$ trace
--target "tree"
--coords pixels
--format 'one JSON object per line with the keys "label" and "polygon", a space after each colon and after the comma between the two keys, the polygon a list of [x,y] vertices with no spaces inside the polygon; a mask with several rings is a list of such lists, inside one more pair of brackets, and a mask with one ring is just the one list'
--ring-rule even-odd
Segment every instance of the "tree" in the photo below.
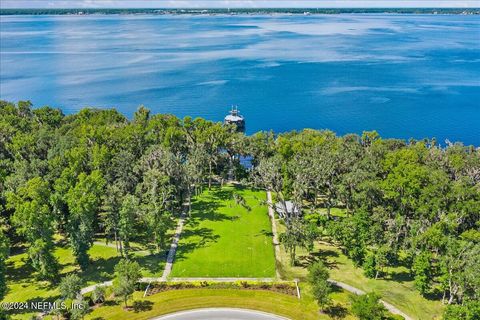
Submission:
{"label": "tree", "polygon": [[375,276],[377,272],[377,266],[375,256],[373,252],[369,252],[366,256],[365,258],[362,266],[365,276],[366,276],[370,278],[376,277]]}
{"label": "tree", "polygon": [[136,284],[141,278],[140,266],[137,262],[128,260],[123,258],[115,267],[114,291],[115,296],[122,298],[125,304],[125,307],[127,307],[127,301],[132,295],[135,290]]}
{"label": "tree", "polygon": [[322,310],[324,310],[331,302],[330,294],[331,292],[331,286],[329,282],[328,283],[329,274],[328,270],[325,265],[321,261],[317,261],[309,267],[308,281],[312,288],[312,292],[315,299]]}
{"label": "tree", "polygon": [[68,191],[67,196],[67,201],[70,213],[68,224],[68,229],[70,237],[70,242],[77,261],[84,271],[88,264],[88,256],[87,252],[93,243],[94,229],[94,224],[99,205],[100,205],[100,199],[105,182],[100,171],[96,170],[89,175],[82,173],[78,176],[78,181],[75,186]]}
{"label": "tree", "polygon": [[120,241],[122,241],[124,250],[128,253],[130,247],[129,240],[133,237],[135,229],[135,220],[138,215],[139,206],[139,202],[138,198],[133,195],[126,195],[123,200],[121,206],[119,214],[119,231]]}
{"label": "tree", "polygon": [[89,308],[88,302],[81,296],[80,296],[72,302],[72,309],[70,313],[71,319],[74,320],[79,320],[84,319],[85,315],[87,315]]}
{"label": "tree", "polygon": [[0,300],[2,300],[5,295],[7,289],[6,280],[6,267],[5,262],[7,258],[8,258],[10,245],[9,240],[2,229],[1,227],[0,229]]}
{"label": "tree", "polygon": [[414,274],[414,282],[415,286],[420,293],[424,295],[428,292],[431,286],[431,282],[433,281],[432,277],[432,273],[431,252],[420,252],[415,258],[412,266],[412,270]]}
{"label": "tree", "polygon": [[386,309],[380,302],[380,296],[373,292],[362,295],[351,295],[351,312],[361,320],[381,320],[385,317]]}
{"label": "tree", "polygon": [[362,266],[364,270],[364,274],[368,277],[377,279],[383,271],[384,267],[388,265],[389,260],[388,259],[389,249],[385,246],[381,246],[373,251],[369,252],[366,256]]}
{"label": "tree", "polygon": [[368,245],[372,242],[371,224],[371,217],[367,211],[363,210],[359,210],[349,217],[335,221],[331,221],[327,226],[328,232],[335,240],[340,242],[342,246],[342,251],[348,255],[353,261],[356,266],[361,266],[364,262],[365,257]]}
{"label": "tree", "polygon": [[119,226],[120,220],[119,213],[121,205],[122,197],[122,190],[115,184],[111,185],[107,186],[105,194],[103,198],[103,202],[102,209],[100,215],[102,219],[106,237],[107,241],[113,235],[117,252],[120,252],[123,257],[123,247],[121,239],[119,237]]}
{"label": "tree", "polygon": [[480,301],[469,301],[461,305],[448,305],[445,310],[443,317],[444,320],[476,320],[480,319]]}
{"label": "tree", "polygon": [[289,252],[291,265],[294,265],[296,260],[296,251],[297,247],[305,248],[309,251],[313,249],[313,242],[317,235],[315,226],[308,223],[299,217],[291,219],[285,232],[280,235],[280,240],[283,244],[287,251]]}
{"label": "tree", "polygon": [[54,219],[51,208],[49,206],[49,199],[50,193],[48,183],[44,181],[39,177],[28,180],[25,186],[19,187],[16,193],[10,192],[7,195],[7,200],[10,208],[15,210],[12,220],[13,224],[17,227],[17,232],[25,237],[29,243],[28,254],[33,266],[38,273],[39,277],[43,279],[52,279],[56,277],[58,266],[55,258],[53,255],[53,225]]}
{"label": "tree", "polygon": [[92,293],[92,301],[95,303],[101,303],[105,301],[105,299],[106,291],[105,286],[99,285],[98,286],[97,285]]}
{"label": "tree", "polygon": [[146,225],[149,232],[152,236],[157,249],[160,252],[165,245],[166,233],[171,225],[171,213],[168,209],[169,203],[172,199],[173,193],[173,187],[170,183],[169,177],[158,169],[150,169],[145,172],[142,183],[137,187],[137,193],[142,200],[141,206],[142,210],[142,218]]}
{"label": "tree", "polygon": [[444,302],[448,293],[448,298],[447,303],[451,304],[455,302],[461,303],[465,297],[475,299],[480,299],[480,270],[477,265],[480,265],[480,244],[475,244],[461,240],[449,238],[447,243],[446,252],[441,257],[440,262],[441,274],[440,279],[444,292],[443,300]]}
{"label": "tree", "polygon": [[59,288],[61,295],[64,299],[73,299],[77,298],[80,294],[82,283],[82,279],[81,281],[80,277],[75,274],[71,274],[62,278],[62,279],[60,283]]}

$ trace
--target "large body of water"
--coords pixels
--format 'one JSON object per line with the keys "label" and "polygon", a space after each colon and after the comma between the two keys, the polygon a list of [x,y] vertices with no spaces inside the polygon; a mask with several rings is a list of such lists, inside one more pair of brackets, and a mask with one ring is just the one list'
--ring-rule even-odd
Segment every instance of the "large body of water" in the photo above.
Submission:
{"label": "large body of water", "polygon": [[9,101],[30,100],[37,106],[48,105],[62,108],[65,113],[72,113],[85,106],[115,107],[129,117],[141,103],[157,113],[172,113],[178,116],[199,116],[220,121],[234,103],[246,117],[247,133],[271,129],[277,132],[303,128],[330,129],[340,134],[376,130],[384,137],[407,138],[436,137],[440,143],[447,139],[480,146],[480,17],[455,15],[372,15],[340,15],[277,16],[1,16],[0,29],[0,98]]}

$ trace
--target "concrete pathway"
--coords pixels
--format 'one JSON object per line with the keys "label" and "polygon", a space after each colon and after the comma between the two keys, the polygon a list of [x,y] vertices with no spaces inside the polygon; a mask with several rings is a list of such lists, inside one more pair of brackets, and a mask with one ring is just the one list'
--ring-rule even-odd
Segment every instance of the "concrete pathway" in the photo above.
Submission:
{"label": "concrete pathway", "polygon": [[183,212],[181,215],[179,220],[177,226],[168,255],[164,271],[162,275],[162,281],[166,281],[171,272],[178,244],[183,228],[185,219],[186,219],[186,212]]}
{"label": "concrete pathway", "polygon": [[203,309],[198,309],[178,312],[163,316],[152,318],[152,320],[226,320],[224,319],[233,320],[289,320],[286,318],[272,314],[254,310],[234,308],[201,308]]}
{"label": "concrete pathway", "polygon": [[107,281],[105,282],[96,284],[85,287],[80,290],[80,293],[83,295],[87,293],[92,292],[94,291],[96,287],[105,286],[111,286],[113,285],[113,281]]}
{"label": "concrete pathway", "polygon": [[[281,260],[280,245],[277,229],[275,218],[275,214],[273,208],[272,196],[270,191],[267,191],[268,212],[271,222],[273,237],[273,242],[275,253],[275,258],[278,264],[281,264]],[[281,277],[277,267],[276,269],[276,275],[279,280]]]}
{"label": "concrete pathway", "polygon": [[[366,293],[365,292],[359,289],[344,283],[330,279],[328,281],[333,284],[345,290],[358,295],[362,295]],[[410,317],[394,306],[382,300],[379,301],[385,306],[388,311],[394,314],[402,316],[406,320],[412,320],[414,319]]]}

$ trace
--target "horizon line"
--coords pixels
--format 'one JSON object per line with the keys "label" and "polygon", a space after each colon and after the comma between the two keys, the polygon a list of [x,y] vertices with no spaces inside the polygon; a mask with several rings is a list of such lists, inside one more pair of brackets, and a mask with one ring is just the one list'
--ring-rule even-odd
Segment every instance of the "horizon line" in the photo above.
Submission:
{"label": "horizon line", "polygon": [[380,7],[232,7],[234,8],[228,7],[27,7],[22,7],[0,8],[0,10],[28,10],[35,9],[52,10],[65,9],[69,10],[73,9],[92,10],[124,9],[130,9],[135,10],[142,9],[149,10],[153,9],[158,10],[174,10],[178,9],[197,10],[210,10],[214,9],[216,10],[220,9],[229,10],[241,10],[246,9],[253,10],[276,9],[286,10],[291,9],[313,9],[317,10],[330,9],[466,9],[464,10],[473,9],[480,9],[480,6],[476,7],[410,7],[406,6],[392,7],[378,6]]}

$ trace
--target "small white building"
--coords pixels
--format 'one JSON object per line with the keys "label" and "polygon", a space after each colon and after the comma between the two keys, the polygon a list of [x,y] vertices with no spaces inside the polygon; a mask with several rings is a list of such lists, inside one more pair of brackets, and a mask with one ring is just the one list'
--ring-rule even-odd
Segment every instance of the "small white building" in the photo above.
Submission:
{"label": "small white building", "polygon": [[285,205],[281,202],[277,202],[275,205],[275,210],[279,215],[281,218],[285,218],[286,216],[299,215],[300,211],[297,205],[293,202],[289,200],[285,201]]}
{"label": "small white building", "polygon": [[237,107],[232,107],[230,114],[225,117],[224,122],[226,124],[233,124],[237,126],[237,130],[243,132],[244,132],[245,128],[245,120],[243,116],[240,113]]}

